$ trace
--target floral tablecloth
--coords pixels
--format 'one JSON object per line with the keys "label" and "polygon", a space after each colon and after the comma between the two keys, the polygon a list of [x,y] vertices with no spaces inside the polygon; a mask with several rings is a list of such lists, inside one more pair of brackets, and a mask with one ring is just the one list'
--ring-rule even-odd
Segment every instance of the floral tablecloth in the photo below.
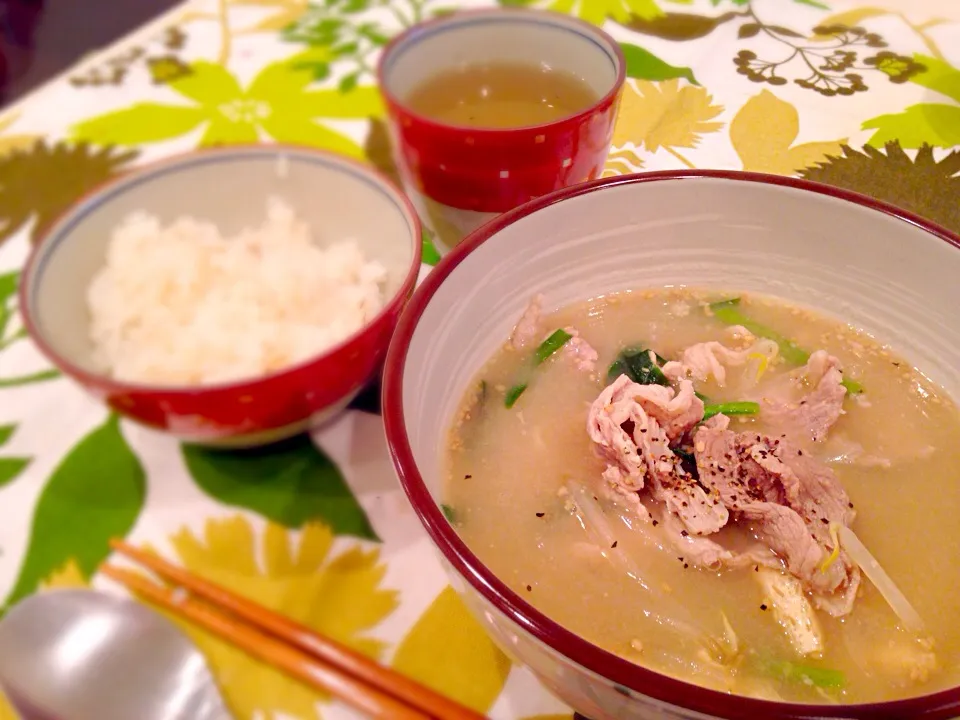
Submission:
{"label": "floral tablecloth", "polygon": [[[31,245],[49,220],[91,186],[147,161],[199,146],[259,140],[311,144],[365,159],[392,174],[382,108],[372,73],[378,52],[390,36],[411,23],[475,3],[452,0],[204,0],[186,4],[149,29],[97,56],[0,116],[0,593],[3,608],[50,587],[89,585],[119,591],[97,575],[113,535],[151,546],[200,573],[358,648],[495,718],[569,718],[570,713],[492,645],[452,592],[391,470],[374,388],[344,415],[312,436],[251,453],[223,453],[185,447],[160,434],[119,420],[48,366],[22,331],[14,296],[19,272]],[[551,7],[602,25],[624,46],[629,77],[606,174],[673,168],[731,168],[796,175],[864,192],[902,205],[960,232],[960,4],[952,0],[870,0],[870,4],[838,0],[503,0],[503,4]],[[335,718],[351,712],[203,633],[187,628],[208,658],[237,718]],[[0,720],[17,717],[0,696]],[[425,239],[425,262],[436,263],[436,253]]]}

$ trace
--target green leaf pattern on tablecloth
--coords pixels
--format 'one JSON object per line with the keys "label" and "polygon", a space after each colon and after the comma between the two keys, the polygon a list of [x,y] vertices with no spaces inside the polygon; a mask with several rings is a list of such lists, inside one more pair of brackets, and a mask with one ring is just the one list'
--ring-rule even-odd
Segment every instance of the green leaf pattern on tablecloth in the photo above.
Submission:
{"label": "green leaf pattern on tablecloth", "polygon": [[938,160],[931,145],[924,145],[911,158],[896,140],[879,149],[868,145],[858,152],[844,144],[838,157],[828,157],[814,165],[803,169],[799,174],[805,178],[868,194],[924,216],[960,234],[960,151],[953,151]]}
{"label": "green leaf pattern on tablecloth", "polygon": [[[199,0],[160,31],[72,73],[0,120],[0,435],[0,507],[31,522],[0,524],[0,559],[11,582],[1,589],[7,605],[46,587],[86,585],[108,554],[108,538],[127,535],[172,552],[173,559],[317,628],[326,631],[486,713],[542,720],[569,719],[552,700],[518,696],[507,676],[514,671],[448,586],[425,540],[415,549],[421,531],[393,479],[378,419],[377,389],[366,391],[349,412],[316,434],[261,451],[217,452],[189,447],[102,413],[40,359],[24,335],[15,292],[25,253],[55,218],[91,188],[151,158],[211,145],[275,141],[305,144],[361,158],[398,180],[373,70],[377,53],[400,29],[457,7],[456,0]],[[945,50],[960,45],[960,7],[939,18],[888,1],[808,0],[499,0],[499,4],[547,8],[569,13],[611,30],[624,50],[629,76],[605,174],[643,170],[720,167],[797,175],[874,195],[960,231],[960,71]],[[239,717],[321,717],[327,699],[288,681],[191,628]],[[428,230],[423,237],[425,265],[439,261]],[[71,447],[47,433],[65,431],[80,439]],[[11,716],[0,697],[0,719]],[[498,0],[476,0],[471,6],[496,4]]]}
{"label": "green leaf pattern on tablecloth", "polygon": [[686,78],[689,82],[697,84],[695,77],[689,67],[675,67],[664,61],[646,49],[627,43],[620,43],[626,64],[626,73],[628,77],[649,80],[665,80],[675,78]]}
{"label": "green leaf pattern on tablecloth", "polygon": [[29,238],[34,242],[58,216],[89,191],[126,170],[139,154],[137,149],[115,149],[106,142],[95,148],[86,143],[78,143],[39,139],[27,146],[18,148],[0,158],[0,245],[32,221]]}
{"label": "green leaf pattern on tablecloth", "polygon": [[[664,12],[655,0],[500,0],[500,4],[506,6],[520,6],[533,7],[576,15],[582,19],[593,24],[602,25],[608,18],[617,21],[625,21],[634,16],[645,19],[660,17]],[[682,4],[688,4],[683,0],[673,0]]]}
{"label": "green leaf pattern on tablecloth", "polygon": [[69,77],[70,84],[77,88],[91,87],[118,86],[124,83],[131,70],[139,64],[143,64],[148,68],[155,84],[163,84],[179,74],[173,69],[186,67],[177,54],[186,46],[187,36],[182,26],[173,25],[165,28],[155,36],[138,45],[128,48],[103,62],[73,73]]}
{"label": "green leaf pattern on tablecloth", "polygon": [[382,114],[382,105],[377,89],[370,87],[355,88],[346,93],[336,89],[307,90],[313,78],[311,73],[294,62],[282,61],[267,65],[246,88],[224,66],[199,60],[191,66],[191,72],[170,82],[168,86],[191,104],[140,103],[83,121],[73,128],[74,138],[95,143],[132,146],[170,140],[199,129],[203,130],[198,144],[202,146],[257,142],[265,136],[280,142],[314,146],[358,157],[363,155],[361,147],[348,137],[323,124],[319,120],[364,119]]}
{"label": "green leaf pattern on tablecloth", "polygon": [[[0,488],[15,480],[30,463],[31,458],[14,456],[0,455]],[[17,426],[13,424],[9,425],[0,426],[0,450],[6,444],[16,430]]]}
{"label": "green leaf pattern on tablecloth", "polygon": [[16,582],[0,608],[4,609],[37,589],[40,582],[73,558],[84,577],[89,578],[109,552],[108,541],[114,537],[124,537],[137,520],[145,501],[145,474],[140,461],[130,448],[121,432],[118,416],[111,414],[80,441],[60,463],[46,483],[34,511],[29,540]]}
{"label": "green leaf pattern on tablecloth", "polygon": [[912,82],[934,91],[948,102],[928,102],[912,105],[899,113],[882,115],[864,122],[863,129],[876,129],[868,143],[878,148],[891,141],[897,141],[903,148],[917,148],[924,144],[929,144],[937,147],[948,148],[960,145],[960,70],[939,59],[918,54],[915,61],[926,66],[927,71],[912,78]]}
{"label": "green leaf pattern on tablecloth", "polygon": [[[17,289],[20,275],[19,271],[0,274],[0,355],[13,346],[27,340],[26,330],[19,324],[17,298]],[[0,373],[0,389],[22,386],[54,379],[61,375],[57,369],[47,369],[23,374],[7,375]]]}
{"label": "green leaf pattern on tablecloth", "polygon": [[202,490],[225,505],[250,509],[287,528],[301,528],[306,522],[324,521],[334,532],[372,540],[378,540],[363,509],[357,502],[336,465],[304,435],[264,448],[240,451],[211,450],[189,445],[182,445],[182,453],[189,473]]}

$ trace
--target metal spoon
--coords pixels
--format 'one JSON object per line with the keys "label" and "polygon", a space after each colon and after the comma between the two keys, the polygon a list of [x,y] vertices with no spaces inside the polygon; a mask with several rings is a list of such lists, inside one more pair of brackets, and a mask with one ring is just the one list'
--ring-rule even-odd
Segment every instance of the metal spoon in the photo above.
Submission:
{"label": "metal spoon", "polygon": [[0,623],[0,685],[24,720],[227,720],[230,716],[202,654],[175,625],[136,601],[87,590],[54,590],[31,596],[12,608]]}

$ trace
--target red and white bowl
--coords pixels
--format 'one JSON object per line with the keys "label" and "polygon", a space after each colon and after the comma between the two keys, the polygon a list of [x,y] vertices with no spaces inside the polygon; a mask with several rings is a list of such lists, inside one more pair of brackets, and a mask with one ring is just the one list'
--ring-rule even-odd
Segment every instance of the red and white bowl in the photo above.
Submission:
{"label": "red and white bowl", "polygon": [[[250,446],[268,443],[302,432],[344,408],[379,370],[397,319],[415,286],[421,259],[421,231],[416,212],[399,190],[372,169],[340,156],[312,149],[274,145],[224,148],[197,152],[149,165],[108,183],[78,203],[52,226],[35,248],[21,279],[20,304],[28,332],[51,362],[118,413],[186,441],[219,446]],[[386,306],[362,329],[339,344],[305,362],[252,380],[192,387],[163,387],[116,381],[93,369],[86,295],[93,276],[102,267],[112,230],[133,211],[144,210],[167,222],[183,215],[213,221],[225,235],[263,223],[267,198],[273,194],[284,200],[312,229],[319,242],[355,239],[367,258],[380,261],[388,271]]]}
{"label": "red and white bowl", "polygon": [[403,488],[441,556],[454,587],[496,642],[574,709],[594,720],[700,720],[713,717],[746,720],[955,718],[960,715],[960,689],[883,704],[814,706],[762,701],[715,692],[647,670],[598,647],[558,625],[509,588],[464,543],[441,513],[441,444],[466,388],[489,357],[501,346],[532,295],[543,292],[547,308],[620,290],[681,285],[763,292],[837,316],[889,342],[955,398],[960,398],[960,282],[960,237],[915,216],[857,194],[801,180],[748,173],[693,171],[654,173],[605,179],[550,194],[505,214],[466,238],[425,280],[401,320],[389,351],[384,375],[383,408],[389,446]]}

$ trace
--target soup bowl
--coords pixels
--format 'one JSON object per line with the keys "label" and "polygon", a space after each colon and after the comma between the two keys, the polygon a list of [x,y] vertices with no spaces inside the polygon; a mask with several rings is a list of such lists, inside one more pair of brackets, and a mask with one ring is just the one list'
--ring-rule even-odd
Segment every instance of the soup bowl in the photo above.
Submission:
{"label": "soup bowl", "polygon": [[401,319],[387,356],[382,399],[387,438],[400,482],[441,557],[452,584],[485,629],[510,657],[529,668],[550,691],[586,717],[601,719],[788,718],[949,718],[960,716],[960,688],[886,703],[851,705],[812,705],[765,701],[716,692],[640,667],[577,636],[536,609],[480,561],[443,516],[441,446],[463,395],[480,368],[503,343],[533,294],[543,293],[545,309],[618,291],[647,287],[686,286],[765,293],[837,317],[885,340],[955,399],[960,393],[960,325],[954,312],[960,303],[960,238],[920,218],[854,193],[791,178],[719,171],[659,172],[603,179],[545,196],[503,215],[469,236],[429,274]]}
{"label": "soup bowl", "polygon": [[[202,150],[154,163],[117,178],[84,198],[48,229],[34,249],[20,280],[20,306],[27,329],[43,354],[65,374],[121,415],[188,442],[219,447],[252,447],[287,438],[324,421],[343,409],[380,370],[395,323],[413,290],[420,267],[422,241],[417,213],[398,189],[367,166],[338,155],[303,147],[264,145]],[[132,213],[145,211],[166,225],[184,216],[212,222],[226,238],[263,223],[268,197],[279,198],[310,227],[313,241],[322,246],[353,239],[365,257],[379,262],[386,271],[382,308],[359,329],[331,347],[285,368],[245,379],[192,386],[175,386],[117,380],[95,364],[87,295],[93,278],[104,265],[113,230]]]}

